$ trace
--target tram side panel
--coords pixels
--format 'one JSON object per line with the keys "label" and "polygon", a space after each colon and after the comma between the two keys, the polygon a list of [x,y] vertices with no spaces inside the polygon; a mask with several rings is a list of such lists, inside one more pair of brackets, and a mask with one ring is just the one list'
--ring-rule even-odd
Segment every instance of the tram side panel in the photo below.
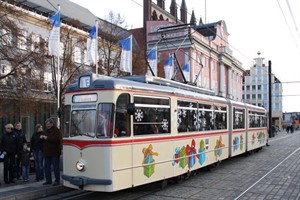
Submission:
{"label": "tram side panel", "polygon": [[248,137],[247,151],[249,151],[262,147],[266,145],[268,135],[267,134],[267,129],[265,128],[259,128],[255,129],[249,129],[248,132],[247,138]]}
{"label": "tram side panel", "polygon": [[246,131],[244,130],[237,130],[239,131],[234,131],[232,132],[231,143],[231,150],[230,148],[231,154],[230,154],[232,157],[235,156],[242,154],[246,152],[246,136],[247,138]]}
{"label": "tram side panel", "polygon": [[174,176],[177,176],[187,172],[195,170],[212,164],[222,160],[227,159],[229,154],[228,147],[228,133],[222,133],[224,134],[216,133],[204,133],[200,134],[195,134],[195,137],[190,137],[187,139],[176,141],[174,142],[173,153],[173,161],[172,163],[174,172]]}
{"label": "tram side panel", "polygon": [[160,180],[167,179],[173,176],[172,167],[172,151],[173,147],[172,142],[162,136],[152,136],[151,138],[143,137],[136,139],[132,147],[133,148],[132,163],[133,169],[132,167],[133,173],[133,186],[136,186],[153,182]]}
{"label": "tram side panel", "polygon": [[136,166],[132,165],[132,158],[138,154],[138,152],[133,152],[131,140],[125,140],[123,141],[126,142],[121,145],[117,145],[112,147],[112,158],[111,156],[112,164],[112,175],[113,191],[121,190],[127,188],[134,186],[133,179],[133,171]]}

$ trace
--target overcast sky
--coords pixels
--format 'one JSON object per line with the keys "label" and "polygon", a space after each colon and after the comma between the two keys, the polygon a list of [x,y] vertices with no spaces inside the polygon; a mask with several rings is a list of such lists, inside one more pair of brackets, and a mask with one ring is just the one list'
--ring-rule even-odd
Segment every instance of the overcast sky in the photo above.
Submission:
{"label": "overcast sky", "polygon": [[[272,63],[272,71],[279,79],[282,83],[283,87],[283,112],[300,112],[300,14],[299,10],[300,6],[300,0],[206,0],[186,0],[186,4],[188,8],[188,21],[190,18],[189,14],[194,10],[197,21],[202,17],[203,22],[209,23],[224,20],[226,24],[229,34],[229,43],[235,57],[242,62],[244,69],[250,69],[253,63],[253,59],[257,57],[257,52],[261,51],[261,57],[265,58],[265,64],[267,65],[270,59]],[[143,23],[143,0],[71,0],[74,2],[88,9],[95,15],[105,20],[109,12],[112,11],[117,14],[119,13],[124,17],[129,28],[135,28],[142,27]],[[171,0],[165,0],[165,9],[169,11],[170,4]],[[180,11],[181,0],[176,0],[178,6],[178,16]],[[153,0],[156,4],[156,0]]]}

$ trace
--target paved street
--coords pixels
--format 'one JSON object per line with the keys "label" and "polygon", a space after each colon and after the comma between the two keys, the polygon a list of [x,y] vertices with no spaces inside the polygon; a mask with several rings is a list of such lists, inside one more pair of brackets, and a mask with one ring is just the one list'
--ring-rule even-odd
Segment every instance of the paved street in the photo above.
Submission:
{"label": "paved street", "polygon": [[[162,189],[157,183],[112,193],[102,193],[104,192],[93,193],[76,199],[111,199],[126,200],[130,199],[149,200],[167,200],[210,199],[208,200],[223,199],[229,200],[236,199],[251,199],[255,200],[266,199],[275,199],[300,200],[300,132],[297,131],[292,134],[288,134],[281,132],[277,135],[269,140],[270,147],[265,147],[260,151],[247,156],[240,156],[223,161],[217,168],[214,168],[209,171],[201,170],[198,174],[193,176],[179,184],[172,183]],[[52,187],[45,187],[41,186],[41,182],[35,182],[32,180],[26,186],[21,181],[14,185],[7,186],[2,184],[0,187],[0,200],[7,198],[1,194],[14,193],[15,197],[24,197],[22,193],[28,193],[30,189],[33,197],[44,190],[46,195]],[[0,174],[1,181],[3,184],[2,169],[2,162],[0,166],[1,173]],[[64,189],[65,187],[60,186],[56,189]]]}

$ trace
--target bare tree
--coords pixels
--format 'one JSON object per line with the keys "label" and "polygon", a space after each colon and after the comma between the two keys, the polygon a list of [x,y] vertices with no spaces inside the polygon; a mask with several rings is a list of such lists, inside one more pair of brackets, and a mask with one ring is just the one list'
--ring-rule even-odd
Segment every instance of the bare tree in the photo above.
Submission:
{"label": "bare tree", "polygon": [[[121,49],[119,45],[119,41],[127,37],[131,34],[127,29],[127,25],[124,18],[119,14],[115,14],[111,10],[105,20],[99,22],[99,37],[100,35],[99,53],[100,57],[99,61],[100,73],[105,74],[109,76],[116,76],[129,74],[120,70],[120,61]],[[144,56],[144,52],[135,44],[137,44],[133,36],[133,58],[132,62],[133,66],[137,64],[139,67],[141,63],[140,58],[145,68]],[[137,71],[140,75],[140,69],[138,66]]]}
{"label": "bare tree", "polygon": [[[53,79],[52,78],[55,94],[58,98],[58,92],[60,92],[60,103],[59,107],[62,109],[59,111],[59,115],[62,111],[63,107],[62,105],[64,101],[64,94],[69,84],[77,77],[81,74],[86,73],[91,71],[91,67],[86,63],[84,63],[85,59],[84,58],[84,49],[81,47],[85,47],[86,37],[81,35],[78,35],[76,31],[72,26],[69,26],[61,29],[61,42],[63,46],[62,48],[63,52],[60,58],[60,71],[58,71],[57,61],[57,57],[51,57],[51,72]],[[74,19],[73,25],[77,24],[75,27],[81,26]],[[60,84],[60,91],[58,91],[58,84]],[[58,81],[58,73],[60,73],[60,78]]]}
{"label": "bare tree", "polygon": [[[36,93],[37,89],[43,89],[43,79],[44,77],[42,73],[47,65],[47,59],[45,46],[46,42],[36,35],[28,32],[25,27],[26,27],[22,22],[22,20],[26,15],[9,4],[4,2],[0,2],[0,91],[0,98],[3,99],[17,100],[19,101],[32,99],[34,96],[41,97],[40,93]],[[4,101],[1,101],[5,108]]]}

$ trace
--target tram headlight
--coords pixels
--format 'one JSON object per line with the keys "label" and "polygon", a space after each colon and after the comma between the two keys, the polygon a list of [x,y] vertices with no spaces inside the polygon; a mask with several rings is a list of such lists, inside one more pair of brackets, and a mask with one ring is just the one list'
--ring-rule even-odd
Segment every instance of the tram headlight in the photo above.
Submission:
{"label": "tram headlight", "polygon": [[85,168],[85,163],[82,161],[77,161],[76,164],[76,169],[79,171],[83,171]]}

